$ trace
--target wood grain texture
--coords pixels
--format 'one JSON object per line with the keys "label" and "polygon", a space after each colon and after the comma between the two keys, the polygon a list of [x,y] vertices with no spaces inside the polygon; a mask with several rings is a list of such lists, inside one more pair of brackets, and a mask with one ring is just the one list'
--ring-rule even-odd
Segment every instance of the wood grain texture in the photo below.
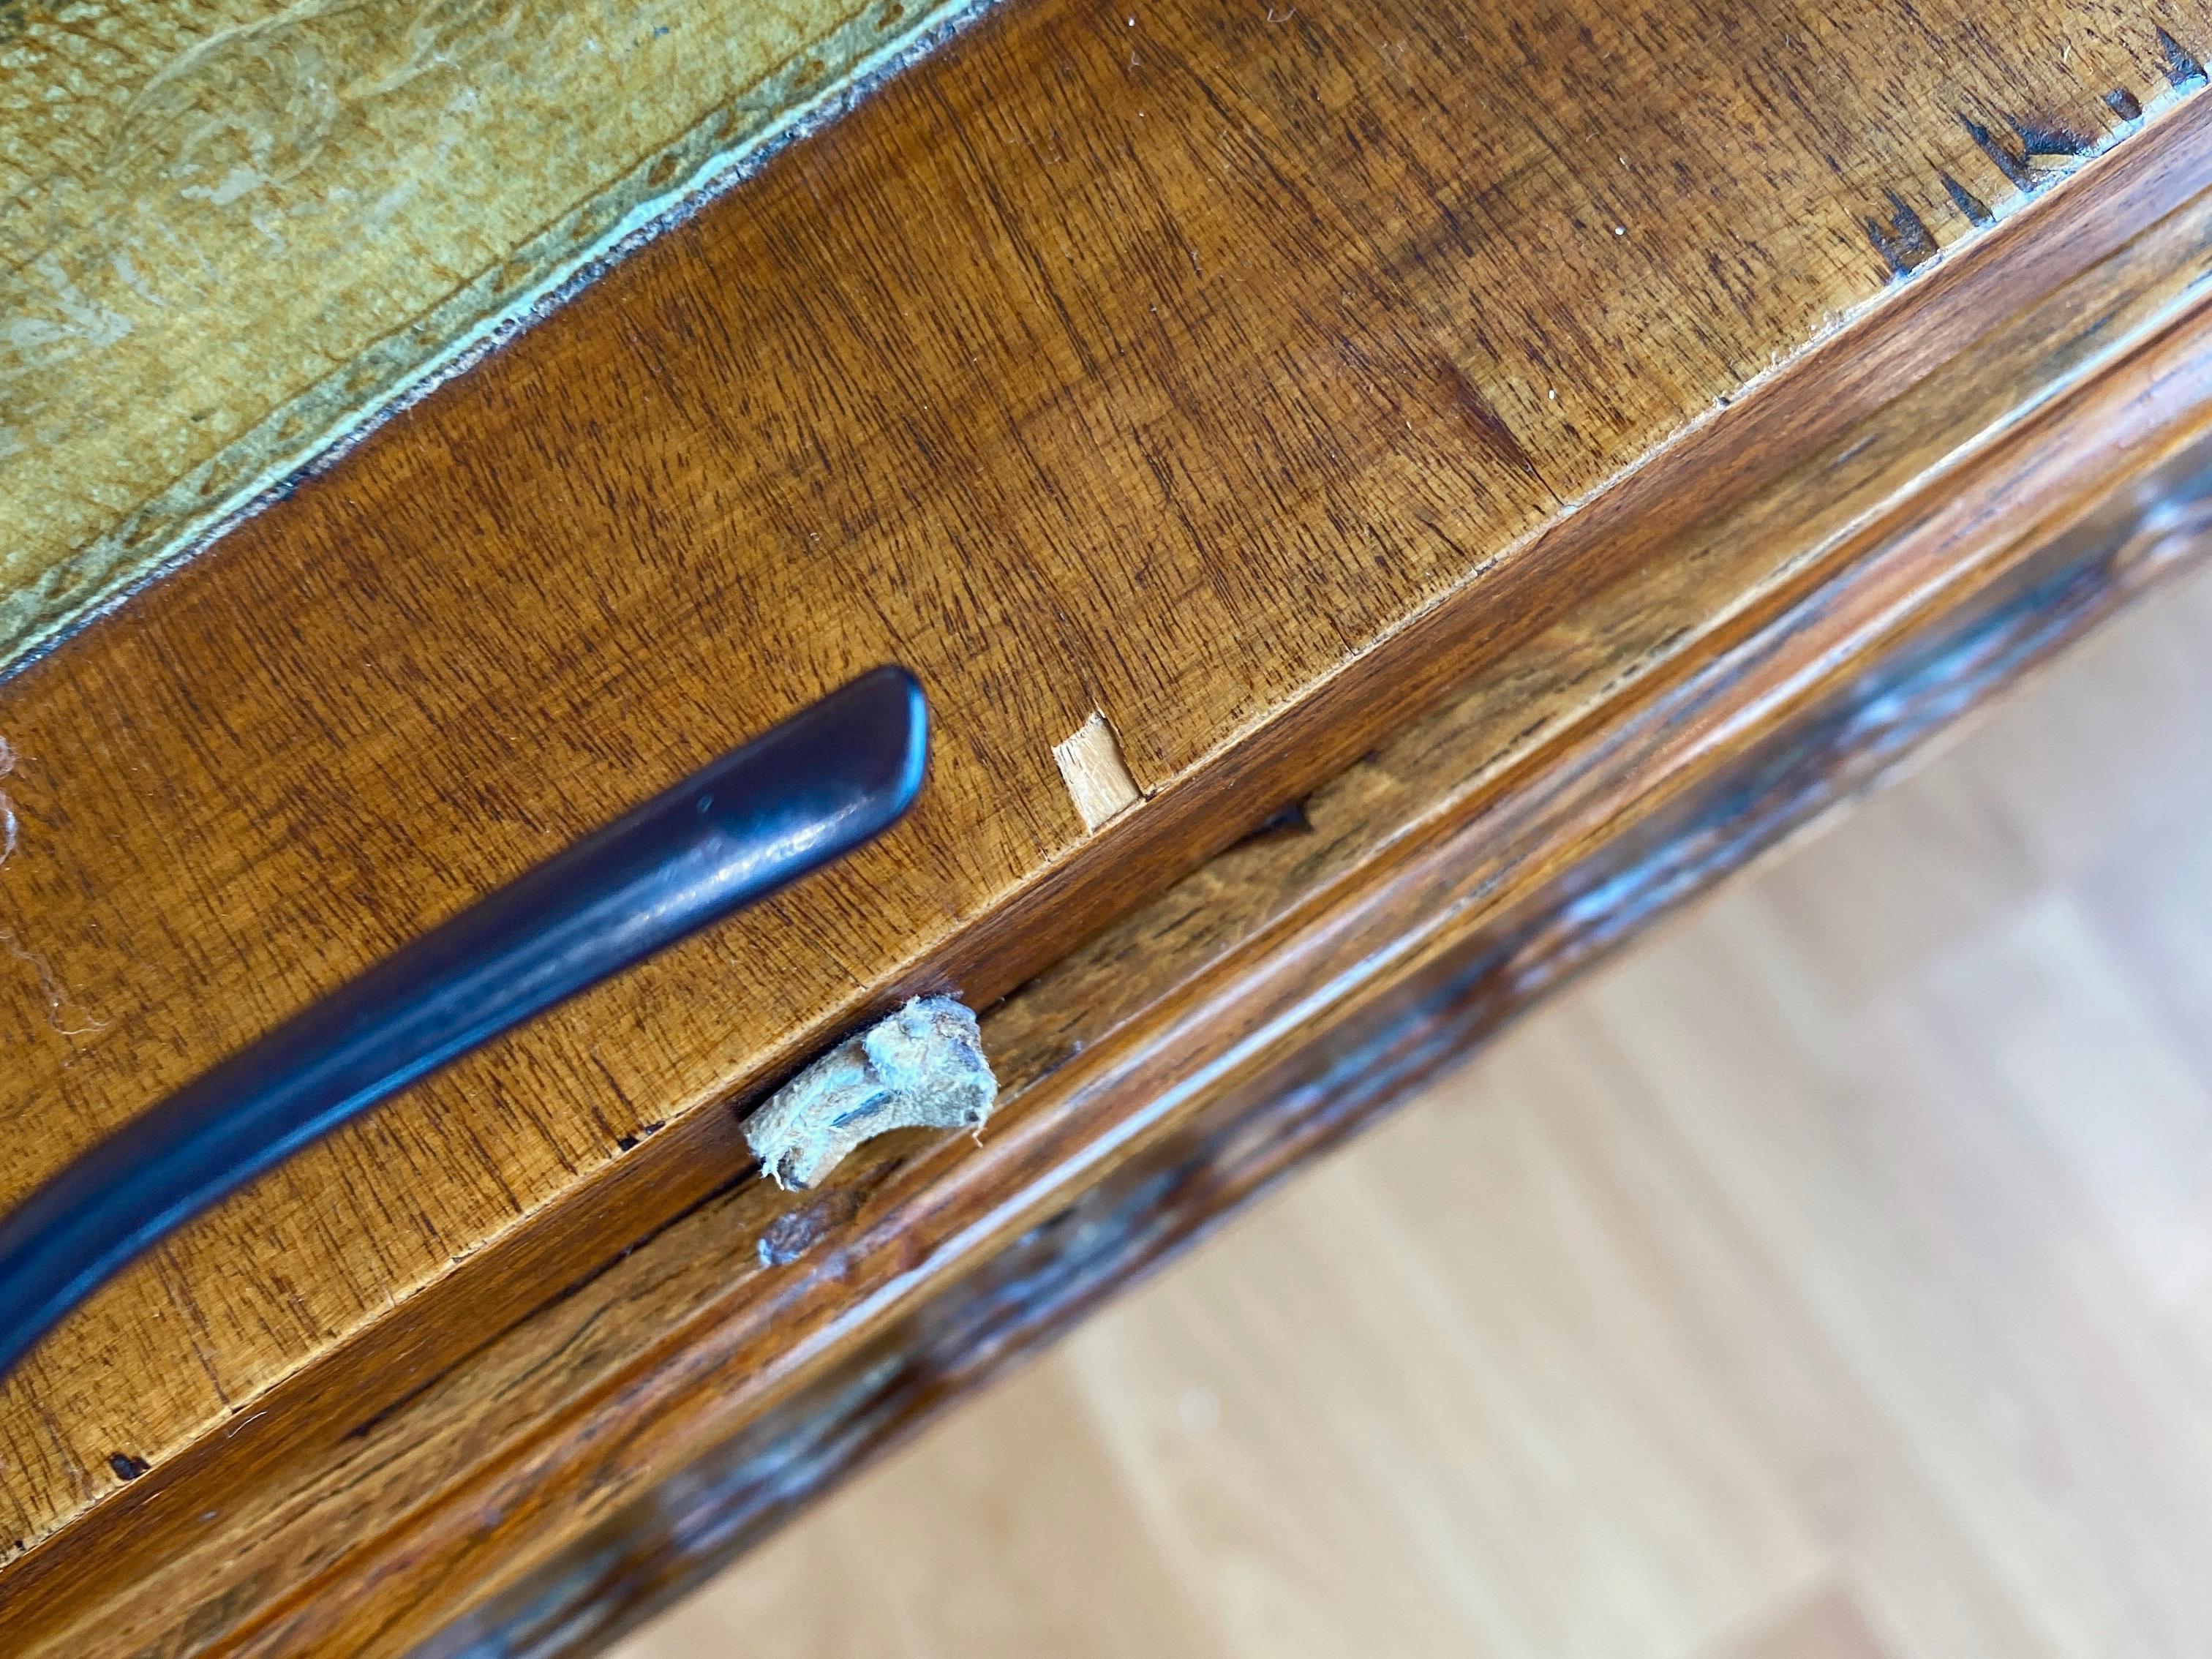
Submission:
{"label": "wood grain texture", "polygon": [[[1328,957],[1290,969],[1308,990],[1295,1030],[1281,1030],[1234,1087],[1200,1073],[1129,1155],[1079,1197],[853,1351],[839,1368],[743,1428],[416,1652],[419,1659],[544,1658],[589,1653],[768,1535],[853,1467],[896,1444],[954,1401],[982,1388],[1284,1177],[1342,1143],[1607,953],[1832,807],[1868,789],[1912,749],[2142,591],[2212,553],[2212,436],[2190,449],[2025,562],[1855,670],[1837,693],[1793,712],[1749,749],[1704,757],[1702,782],[1654,815],[1628,799],[1610,835],[1533,894],[1507,878],[1516,899],[1425,930],[1404,919],[1430,915],[1439,895],[1407,870],[1368,902],[1398,910],[1419,965],[1384,963],[1352,994],[1316,983]],[[1315,801],[1324,817],[1282,836],[1292,842],[1335,828],[1336,787],[1387,799],[1366,769],[1427,757],[1468,732],[1438,730],[1464,703],[1418,728]],[[1258,900],[1271,859],[1229,855],[1206,873]],[[1035,989],[1103,991],[1087,952],[1059,985],[1055,973]],[[1038,1013],[1018,994],[997,1015],[1007,1025]],[[1308,939],[1354,920],[1342,912],[1301,928]],[[1292,906],[1304,893],[1277,886],[1276,902]],[[830,1215],[859,1205],[832,1197]],[[1474,863],[1464,832],[1454,849]]]}
{"label": "wood grain texture", "polygon": [[[904,658],[933,687],[942,732],[933,789],[911,823],[860,860],[468,1064],[288,1168],[109,1287],[6,1385],[0,1628],[26,1650],[163,1642],[398,1651],[865,1343],[925,1279],[970,1267],[1246,1070],[1327,1007],[1341,1018],[1721,762],[1908,622],[2183,442],[2202,415],[2206,132],[2185,52],[2202,19],[2082,6],[2004,22],[1967,10],[1812,22],[1781,7],[1699,14],[1119,11],[1042,0],[995,15],[160,586],[0,690],[21,837],[0,884],[13,960],[0,1197],[431,920],[873,660]],[[1258,887],[1209,870],[994,1016],[993,1060],[1036,1090],[986,1148],[899,1149],[796,1213],[754,1186],[728,1111],[867,1008],[941,985],[988,1002],[1347,763],[1453,683],[1479,712],[1425,772],[1346,774],[1387,799]],[[1050,753],[1100,709],[1148,799],[1087,838]],[[1897,279],[1895,191],[1949,252]],[[836,1236],[834,1262],[780,1276],[754,1264]],[[1679,723],[1634,723],[1671,676]],[[2008,216],[1978,227],[1942,179]]]}
{"label": "wood grain texture", "polygon": [[[1206,1143],[1227,1101],[1285,1097],[1279,1066],[1316,1063],[1318,1031],[1389,1012],[1487,947],[1491,1012],[1518,1004],[1870,765],[2198,541],[2191,444],[2212,413],[2212,331],[2198,305],[2212,204],[2192,198],[2068,283],[2055,283],[2050,246],[2073,246],[2199,141],[2180,127],[2181,150],[2051,204],[2039,240],[2018,244],[2034,297],[1819,446],[1786,450],[1731,502],[1634,514],[1609,579],[1499,650],[1438,709],[1304,801],[1302,815],[1221,856],[993,1010],[984,1035],[1008,1093],[983,1147],[895,1138],[863,1154],[819,1194],[787,1199],[733,1167],[727,1185],[501,1329],[471,1304],[480,1337],[456,1358],[419,1338],[405,1397],[390,1401],[391,1369],[349,1377],[343,1348],[267,1396],[258,1416],[152,1471],[1,1580],[0,1632],[26,1651],[403,1651],[477,1602],[557,1632],[617,1618],[915,1415],[1329,1133],[1344,1097],[1317,1096],[1293,1133]],[[580,1540],[706,1451],[731,1443],[757,1458],[730,1519],[678,1510],[684,1547],[561,1578],[563,1549],[603,1562],[605,1546]],[[1141,1226],[1085,1231],[1085,1218],[1130,1200],[1117,1168],[1152,1181],[1200,1144],[1224,1145],[1237,1179],[1196,1179],[1186,1206],[1129,1209]],[[1640,857],[1625,886],[1594,860],[1649,823],[1675,860]],[[586,1586],[585,1618],[542,1618],[528,1573]],[[1996,264],[1921,293],[1936,312],[1990,291]],[[1929,634],[1938,671],[1910,698],[1896,666]],[[1801,768],[1747,795],[1766,738]],[[1677,800],[1705,839],[1666,829]],[[1893,677],[1853,696],[1854,680],[1887,664]],[[1395,1067],[1354,1063],[1383,1093]]]}
{"label": "wood grain texture", "polygon": [[742,0],[742,3],[600,5],[591,0],[405,0],[391,5],[274,0],[26,0],[0,7],[0,667],[53,638],[488,338],[550,304],[581,269],[731,175],[780,136],[829,107],[951,15],[953,8],[879,0]]}
{"label": "wood grain texture", "polygon": [[892,1651],[908,1659],[1307,1659],[1351,1653],[1571,1659],[2197,1659],[2212,1645],[2212,1600],[2194,1542],[2212,1534],[2212,1443],[2204,1433],[2212,1296],[2212,571],[2200,571],[2102,629],[1932,758],[1533,1013],[1482,1055],[1054,1350],[785,1529],[614,1659],[804,1659]]}

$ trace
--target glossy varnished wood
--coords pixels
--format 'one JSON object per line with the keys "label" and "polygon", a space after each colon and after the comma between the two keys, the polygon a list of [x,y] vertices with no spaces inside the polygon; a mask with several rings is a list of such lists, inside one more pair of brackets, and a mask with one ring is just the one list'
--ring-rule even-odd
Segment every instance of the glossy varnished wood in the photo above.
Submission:
{"label": "glossy varnished wood", "polygon": [[[1306,802],[1302,817],[1227,854],[1012,998],[985,1022],[1010,1097],[985,1146],[888,1141],[811,1198],[793,1201],[744,1178],[319,1449],[296,1427],[316,1406],[310,1377],[210,1455],[139,1481],[56,1562],[143,1577],[87,1607],[64,1577],[16,1570],[15,1629],[125,1642],[228,1633],[256,1652],[336,1647],[396,1653],[634,1502],[654,1483],[732,1435],[766,1473],[742,1479],[732,1529],[774,1513],[886,1433],[1246,1191],[1344,1115],[1341,1097],[1259,1139],[1207,1139],[1236,1099],[1285,1099],[1279,1067],[1326,1060],[1314,1037],[1418,1000],[1470,951],[1504,951],[1477,1004],[1484,1024],[1875,763],[2194,540],[2190,445],[2205,423],[2211,342],[2196,307],[2209,208],[2192,202],[1925,372],[1914,386],[1784,465],[1723,513],[1702,512],[1481,668],[1445,705]],[[526,1614],[565,1581],[607,1620],[712,1555],[712,1524],[611,1581],[584,1575],[514,1592]],[[1184,1201],[1115,1209],[1206,1145],[1232,1164],[1176,1186]],[[2087,218],[2144,184],[2116,173],[2081,219],[2053,203],[2050,233],[2081,240]],[[163,1492],[223,1496],[204,1527],[176,1523]],[[1778,752],[1803,783],[1746,790]],[[1944,665],[1920,696],[1899,700],[1917,659]],[[1010,1242],[1065,1210],[1067,1220],[988,1267]],[[1853,678],[1888,662],[1905,677],[1852,693]],[[1934,308],[1973,292],[1966,276],[1923,297]],[[257,1444],[289,1446],[296,1462],[255,1467]],[[1129,1159],[1135,1174],[1066,1209]],[[1121,1231],[1080,1224],[1100,1211],[1127,1216]],[[979,1269],[980,1303],[954,1288]]]}
{"label": "glossy varnished wood", "polygon": [[1403,1118],[1300,1178],[1168,1277],[1085,1322],[1068,1341],[774,1537],[690,1603],[617,1651],[622,1659],[814,1658],[890,1650],[917,1659],[1326,1659],[1339,1654],[1574,1659],[2197,1659],[2212,1644],[2212,1600],[2193,1540],[2212,1535],[2212,1443],[2203,1434],[2212,1306],[2212,569],[2118,618],[1920,766],[1533,1013],[1475,1064],[1423,1088]]}
{"label": "glossy varnished wood", "polygon": [[[1802,705],[2188,439],[2203,418],[2203,156],[2191,16],[2091,8],[1812,22],[1787,12],[1133,14],[1045,1],[1003,11],[185,570],[0,692],[22,835],[0,894],[21,958],[0,1189],[17,1193],[94,1134],[464,900],[873,659],[906,659],[931,683],[944,723],[933,789],[910,828],[847,868],[439,1081],[211,1218],[61,1331],[0,1401],[8,1532],[28,1552],[0,1575],[0,1626],[21,1646],[401,1650],[884,1333],[902,1299],[973,1266],[1327,1018],[1346,1019],[1769,733]],[[986,1038],[1012,1086],[1008,1126],[983,1147],[896,1146],[798,1210],[753,1182],[724,1101],[746,1097],[864,1009],[933,984],[989,1000],[1346,763],[1453,684],[1464,726],[1433,727],[1403,772],[1348,772],[1342,835],[1263,842],[1200,875],[1005,1006]],[[1087,838],[1050,754],[1096,708],[1113,722],[1147,803]],[[1990,228],[1970,221],[2058,179],[2049,200]]]}
{"label": "glossy varnished wood", "polygon": [[[2144,550],[2122,528],[2052,558],[1766,743],[1708,787],[1589,861],[1519,915],[1483,931],[1373,1008],[1199,1115],[825,1379],[648,1492],[541,1570],[420,1650],[417,1659],[455,1659],[489,1652],[538,1659],[590,1653],[771,1534],[842,1473],[901,1441],[947,1406],[988,1385],[1266,1190],[1417,1093],[1512,1019],[1656,918],[1706,890],[1819,813],[1867,788],[1918,743],[2131,597],[2145,572],[2131,556]],[[2212,516],[2201,501],[2166,557],[2202,558]],[[2191,459],[2198,489],[2212,481],[2212,448]]]}
{"label": "glossy varnished wood", "polygon": [[[674,1395],[633,1419],[640,1458],[671,1450],[671,1418],[735,1432],[425,1649],[426,1655],[585,1653],[764,1534],[833,1480],[1050,1338],[1302,1163],[1325,1152],[1588,964],[1838,802],[2132,596],[2212,550],[2212,439],[2197,439],[2043,542],[1962,570],[1958,590],[1889,613],[1900,635],[1850,637],[1810,617],[1844,595],[1820,592],[1726,654],[1778,699],[1753,743],[1712,727],[1711,678],[1670,688],[1561,771],[1583,779],[1523,817],[1525,803],[1435,785],[1504,735],[1513,706],[1492,691],[1458,699],[1305,804],[1302,815],[1232,852],[996,1011],[988,1036],[1013,1046],[1043,1024],[1065,1048],[1037,1057],[1022,1106],[1042,1112],[1076,1173],[1059,1190],[1074,1200],[1002,1246],[948,1240],[982,1257],[972,1277],[942,1281],[870,1340],[847,1343],[842,1364],[772,1408]],[[857,1172],[793,1225],[786,1217],[758,1236],[765,1267],[821,1244],[830,1279],[850,1273],[847,1228],[880,1214],[882,1249],[913,1213],[874,1210],[881,1175]],[[1134,1117],[1071,1133],[1052,1115],[1070,1104]],[[1886,599],[1876,580],[1838,608],[1869,620]],[[1545,862],[1575,823],[1590,837],[1563,868]],[[1109,1081],[1064,1079],[1095,1043]],[[1826,651],[1835,652],[1816,677],[1789,681]],[[700,1358],[726,1330],[699,1338],[686,1358]],[[524,1507],[491,1510],[526,1528]],[[1330,882],[1332,856],[1358,860]],[[1460,822],[1438,839],[1434,815]]]}

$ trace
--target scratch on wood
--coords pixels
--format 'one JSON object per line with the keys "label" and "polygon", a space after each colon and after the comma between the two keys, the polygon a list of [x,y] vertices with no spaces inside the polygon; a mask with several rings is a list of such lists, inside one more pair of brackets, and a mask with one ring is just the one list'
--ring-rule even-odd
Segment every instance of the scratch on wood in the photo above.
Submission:
{"label": "scratch on wood", "polygon": [[1449,403],[1462,416],[1481,450],[1512,470],[1540,484],[1544,482],[1535,462],[1506,422],[1457,364],[1445,358],[1437,364],[1437,377]]}
{"label": "scratch on wood", "polygon": [[[2114,87],[2101,94],[2101,102],[2118,121],[2116,129],[2089,135],[2058,120],[2006,114],[2002,118],[2014,137],[2009,141],[1963,110],[1955,115],[1972,141],[2024,197],[2068,173],[2144,120],[2146,112],[2142,99],[2125,87]],[[1919,215],[1893,190],[1886,191],[1892,212],[1887,219],[1869,216],[1861,222],[1870,240],[1898,278],[1907,275],[1941,251]],[[2207,84],[2206,72],[2199,59],[2163,27],[2154,29],[2166,77],[2177,94],[2186,94]],[[1936,175],[1948,198],[1969,222],[1978,228],[1995,223],[2000,213],[1948,170]]]}
{"label": "scratch on wood", "polygon": [[1972,141],[1994,162],[2008,180],[2024,191],[2032,191],[2039,182],[2022,155],[2017,155],[1996,136],[1989,127],[1961,113],[1959,118]]}
{"label": "scratch on wood", "polygon": [[[65,1012],[71,1000],[44,956],[22,945],[11,928],[0,927],[0,948],[18,962],[30,968],[39,981],[52,1027],[63,1036],[74,1038],[105,1028],[106,1020],[88,1013],[72,1020]],[[19,821],[10,797],[4,789],[0,789],[0,865],[6,864],[19,845]],[[5,737],[0,737],[0,780],[13,774],[17,759],[16,752]]]}
{"label": "scratch on wood", "polygon": [[[11,799],[4,789],[0,789],[0,864],[4,864],[15,850],[18,836],[18,823]],[[4,737],[0,737],[0,780],[12,775],[16,757],[12,746]]]}
{"label": "scratch on wood", "polygon": [[2097,141],[2055,124],[2027,121],[2008,116],[2007,121],[2021,143],[2023,159],[2031,166],[2076,161],[2094,152]]}
{"label": "scratch on wood", "polygon": [[1949,198],[1972,224],[1980,228],[1994,223],[1996,216],[1985,202],[1947,172],[1941,174],[1941,180]]}

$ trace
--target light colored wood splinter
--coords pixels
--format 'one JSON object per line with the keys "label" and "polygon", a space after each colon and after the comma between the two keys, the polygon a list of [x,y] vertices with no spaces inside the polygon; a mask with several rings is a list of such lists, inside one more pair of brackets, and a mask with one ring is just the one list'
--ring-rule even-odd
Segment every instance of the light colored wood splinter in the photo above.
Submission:
{"label": "light colored wood splinter", "polygon": [[1097,830],[1137,803],[1142,794],[1127,769],[1116,733],[1102,712],[1094,711],[1078,731],[1054,748],[1054,759],[1088,833]]}

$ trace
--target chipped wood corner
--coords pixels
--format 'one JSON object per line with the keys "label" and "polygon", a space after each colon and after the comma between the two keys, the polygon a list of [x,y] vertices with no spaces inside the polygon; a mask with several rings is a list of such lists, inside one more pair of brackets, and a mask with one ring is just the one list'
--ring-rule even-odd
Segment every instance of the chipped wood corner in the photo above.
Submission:
{"label": "chipped wood corner", "polygon": [[1144,799],[1127,764],[1116,732],[1102,711],[1094,710],[1075,732],[1053,748],[1054,758],[1087,832],[1093,832]]}

